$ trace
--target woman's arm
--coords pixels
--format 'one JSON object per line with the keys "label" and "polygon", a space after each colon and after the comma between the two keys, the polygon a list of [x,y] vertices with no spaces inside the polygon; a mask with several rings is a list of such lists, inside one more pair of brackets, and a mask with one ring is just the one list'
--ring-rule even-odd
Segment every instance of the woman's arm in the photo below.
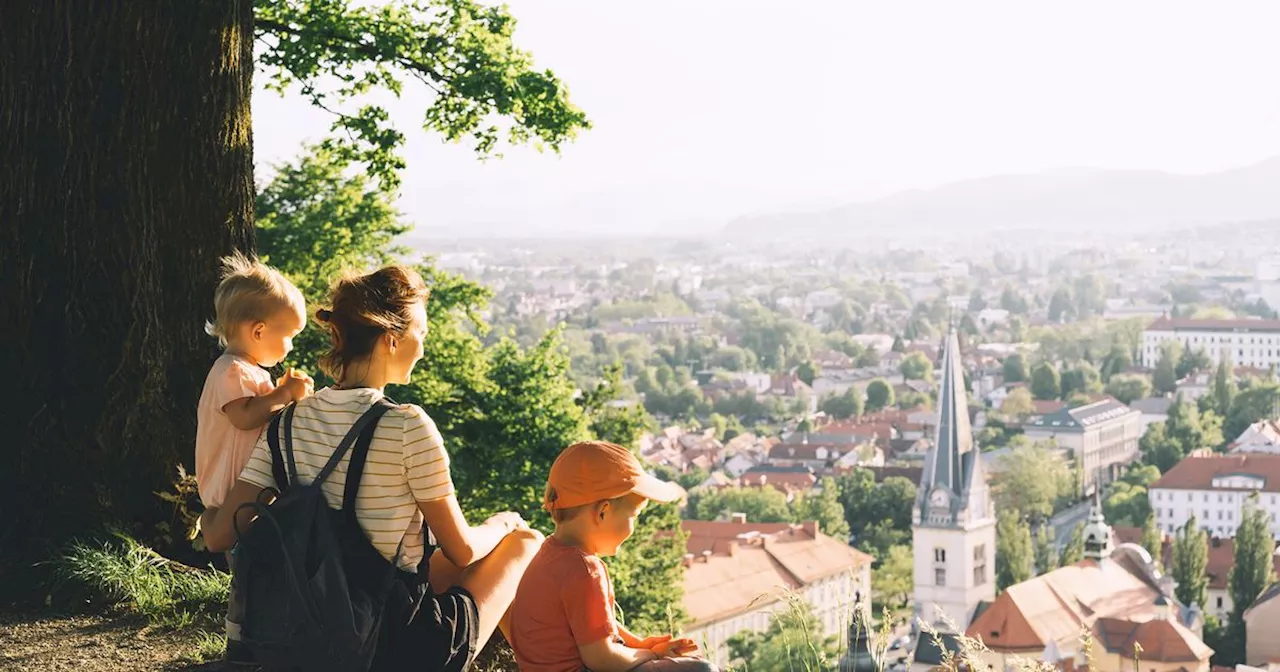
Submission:
{"label": "woman's arm", "polygon": [[264,489],[239,479],[220,508],[207,510],[201,519],[204,538],[207,549],[212,552],[222,552],[230,549],[237,541],[234,519],[239,515],[239,529],[247,532],[255,517],[252,509],[239,510],[241,505],[256,501]]}
{"label": "woman's arm", "polygon": [[464,568],[485,557],[512,531],[526,525],[518,514],[511,512],[499,513],[479,526],[469,526],[454,494],[431,501],[419,501],[418,505],[442,552],[449,561],[460,568]]}

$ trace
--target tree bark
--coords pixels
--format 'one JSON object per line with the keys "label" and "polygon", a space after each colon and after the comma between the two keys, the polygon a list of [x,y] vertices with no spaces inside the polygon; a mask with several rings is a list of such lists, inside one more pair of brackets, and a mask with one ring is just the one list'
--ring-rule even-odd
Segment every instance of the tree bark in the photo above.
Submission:
{"label": "tree bark", "polygon": [[0,3],[0,335],[0,364],[8,379],[0,412],[0,547],[33,549],[104,524],[131,524],[158,511],[154,491],[171,480],[177,462],[192,463],[196,402],[217,344],[202,332],[211,311],[219,257],[235,249],[252,249],[253,192],[250,105],[252,62],[252,0],[6,0]]}

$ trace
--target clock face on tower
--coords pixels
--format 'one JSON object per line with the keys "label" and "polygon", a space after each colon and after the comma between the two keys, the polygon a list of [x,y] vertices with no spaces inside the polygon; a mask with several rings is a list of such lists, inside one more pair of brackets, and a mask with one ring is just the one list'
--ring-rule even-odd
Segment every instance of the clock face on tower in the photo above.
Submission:
{"label": "clock face on tower", "polygon": [[947,506],[950,499],[949,493],[943,488],[939,487],[939,488],[934,489],[930,495],[930,504],[941,507]]}

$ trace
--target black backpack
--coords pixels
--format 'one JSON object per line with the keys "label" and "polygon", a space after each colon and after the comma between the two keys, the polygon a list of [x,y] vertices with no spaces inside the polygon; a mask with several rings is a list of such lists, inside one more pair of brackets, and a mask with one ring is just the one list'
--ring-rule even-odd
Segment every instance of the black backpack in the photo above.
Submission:
{"label": "black backpack", "polygon": [[[244,609],[243,642],[250,647],[258,663],[269,669],[295,669],[310,672],[366,672],[373,664],[382,630],[404,626],[427,591],[425,582],[406,582],[397,566],[404,541],[390,563],[373,546],[356,520],[355,502],[373,434],[380,417],[393,405],[384,399],[372,405],[352,426],[315,479],[309,484],[299,483],[292,445],[293,404],[275,417],[267,428],[273,475],[280,492],[273,502],[244,504],[259,516],[252,528],[242,534],[238,528],[239,544],[235,552],[235,589]],[[330,509],[320,488],[353,445],[341,509]],[[281,427],[284,439],[283,456],[280,446]]]}

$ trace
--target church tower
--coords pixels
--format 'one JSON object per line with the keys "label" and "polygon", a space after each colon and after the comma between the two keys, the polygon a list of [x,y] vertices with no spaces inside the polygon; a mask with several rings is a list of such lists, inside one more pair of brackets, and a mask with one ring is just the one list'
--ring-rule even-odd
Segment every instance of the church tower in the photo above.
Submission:
{"label": "church tower", "polygon": [[995,514],[978,449],[973,440],[957,336],[953,329],[944,344],[942,360],[942,377],[938,398],[938,422],[935,442],[925,457],[924,469],[913,509],[914,601],[916,617],[935,625],[940,632],[949,630],[948,622],[961,632],[969,625],[979,602],[995,600]]}

